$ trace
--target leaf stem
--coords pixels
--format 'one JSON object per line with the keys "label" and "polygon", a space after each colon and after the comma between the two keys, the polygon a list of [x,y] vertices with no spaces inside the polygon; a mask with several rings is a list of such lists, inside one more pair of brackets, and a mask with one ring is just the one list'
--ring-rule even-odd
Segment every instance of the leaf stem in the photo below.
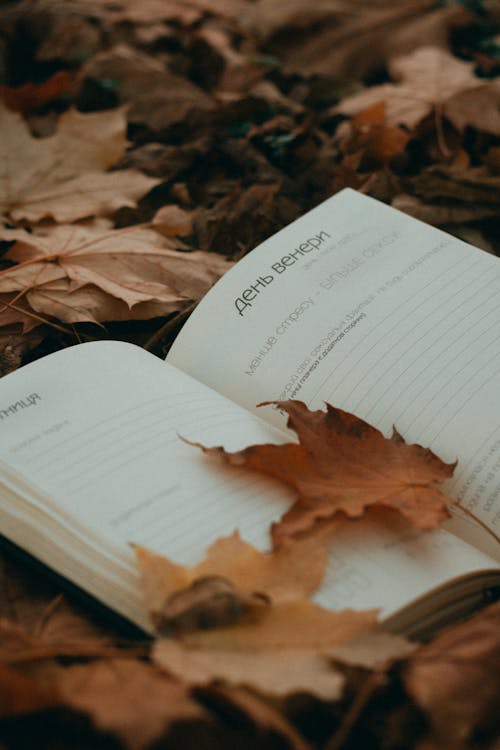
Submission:
{"label": "leaf stem", "polygon": [[[48,325],[65,334],[73,335],[72,331],[39,315],[32,311],[25,309],[21,308],[14,304],[6,301],[1,301],[0,305],[7,307],[26,316],[31,317],[39,321],[40,323]],[[2,311],[0,308],[0,314]]]}
{"label": "leaf stem", "polygon": [[194,302],[187,307],[172,318],[170,319],[162,326],[143,344],[143,348],[148,351],[149,351],[167,334],[176,328],[183,320],[188,318],[195,308],[198,302]]}

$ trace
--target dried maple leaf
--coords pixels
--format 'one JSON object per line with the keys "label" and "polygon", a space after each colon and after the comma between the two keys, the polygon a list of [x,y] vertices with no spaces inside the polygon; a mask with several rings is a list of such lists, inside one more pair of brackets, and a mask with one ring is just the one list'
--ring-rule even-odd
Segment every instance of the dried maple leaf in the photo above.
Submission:
{"label": "dried maple leaf", "polygon": [[[252,646],[233,650],[229,644],[211,648],[206,646],[198,648],[171,640],[161,640],[156,643],[153,650],[154,662],[166,671],[195,685],[203,685],[222,680],[231,684],[247,686],[263,694],[282,697],[295,692],[309,693],[325,700],[335,700],[341,697],[344,684],[343,676],[332,667],[330,660],[317,650],[306,647],[291,650],[286,645],[282,648],[270,649]],[[336,626],[333,617],[329,628]]]}
{"label": "dried maple leaf", "polygon": [[[174,251],[170,242],[152,230],[136,226],[115,230],[104,230],[98,226],[61,225],[44,230],[44,234],[32,234],[19,230],[0,230],[0,238],[18,240],[5,257],[19,264],[0,272],[0,293],[13,295],[9,303],[24,301],[37,313],[57,318],[64,322],[101,322],[110,320],[147,318],[170,313],[201,297],[230,265],[220,256],[199,251],[189,253]],[[20,310],[18,321],[23,323],[27,313]],[[10,306],[8,323],[16,321]],[[0,325],[7,321],[0,310]]]}
{"label": "dried maple leaf", "polygon": [[[370,87],[358,94],[345,98],[335,107],[335,111],[347,115],[354,115],[382,100],[386,107],[386,121],[388,125],[405,125],[412,130],[428,115],[434,111],[440,116],[444,115],[461,131],[467,124],[497,135],[500,131],[500,113],[498,105],[500,98],[500,89],[498,82],[481,80],[474,75],[474,64],[457,59],[448,52],[435,47],[420,47],[409,55],[393,59],[388,67],[391,75],[398,83]],[[475,107],[475,102],[481,102],[481,109]]]}
{"label": "dried maple leaf", "polygon": [[500,602],[484,610],[468,621],[448,629],[427,645],[416,651],[405,666],[403,677],[406,688],[414,701],[426,712],[438,747],[473,747],[475,738],[481,736],[485,746],[489,747],[488,740],[498,738],[500,731],[498,708],[498,688],[500,684]]}
{"label": "dried maple leaf", "polygon": [[123,110],[112,110],[104,113],[82,114],[72,109],[60,118],[57,132],[50,137],[38,139],[32,137],[24,120],[0,104],[0,215],[12,223],[24,219],[33,223],[49,216],[60,222],[71,222],[84,217],[109,213],[122,206],[135,206],[137,199],[159,182],[134,170],[104,172],[124,155],[126,143],[125,133],[126,121]]}
{"label": "dried maple leaf", "polygon": [[395,429],[391,438],[387,440],[380,431],[357,417],[327,404],[327,411],[309,411],[303,402],[292,400],[273,403],[288,414],[288,426],[296,432],[301,444],[290,443],[282,445],[256,445],[234,453],[228,453],[221,447],[208,448],[199,446],[206,454],[222,457],[227,463],[256,470],[281,480],[295,489],[299,496],[293,506],[272,529],[275,544],[308,530],[319,520],[329,518],[341,513],[354,518],[361,516],[366,508],[374,504],[394,508],[416,527],[422,529],[432,529],[449,516],[447,505],[453,502],[430,484],[443,481],[452,475],[456,464],[445,464],[431,451],[415,444],[407,445]]}
{"label": "dried maple leaf", "polygon": [[[176,592],[188,589],[195,582],[212,577],[226,579],[235,587],[234,591],[247,595],[258,592],[269,597],[275,602],[286,602],[305,597],[320,585],[327,561],[330,535],[330,529],[326,528],[293,544],[285,544],[271,553],[263,553],[241,539],[237,532],[218,540],[211,545],[204,560],[195,566],[187,567],[176,564],[164,557],[137,546],[136,555],[141,573],[143,593],[149,610],[159,616],[166,604]],[[210,604],[210,591],[207,591],[206,604]]]}
{"label": "dried maple leaf", "polygon": [[268,695],[283,696],[296,692],[305,692],[327,700],[338,699],[342,694],[344,679],[335,663],[345,663],[365,667],[381,666],[389,660],[403,657],[414,648],[405,639],[383,632],[376,624],[376,612],[347,610],[339,612],[329,611],[307,600],[297,600],[292,602],[277,604],[269,608],[258,621],[240,623],[235,626],[187,633],[179,640],[161,639],[156,642],[153,651],[153,660],[168,672],[194,684],[205,684],[222,679],[232,684],[245,685]]}
{"label": "dried maple leaf", "polygon": [[[266,694],[283,695],[302,690],[328,700],[340,697],[344,681],[342,675],[331,665],[338,646],[351,644],[350,659],[372,662],[406,652],[409,645],[386,634],[386,639],[367,642],[361,636],[379,634],[375,611],[359,612],[353,611],[331,612],[304,598],[320,584],[326,564],[331,527],[324,526],[316,533],[282,545],[271,553],[262,553],[242,541],[237,534],[217,541],[210,549],[205,560],[193,568],[185,568],[142,548],[136,549],[146,601],[160,623],[162,612],[181,640],[161,639],[155,645],[154,660],[167,671],[194,684],[205,684],[222,679],[234,684],[247,685]],[[223,600],[214,597],[221,592],[222,576],[226,577]],[[199,583],[201,596],[192,596]],[[171,606],[173,601],[187,606]],[[216,589],[214,574],[218,574]],[[260,606],[256,606],[260,592]],[[179,616],[173,624],[173,615]]]}

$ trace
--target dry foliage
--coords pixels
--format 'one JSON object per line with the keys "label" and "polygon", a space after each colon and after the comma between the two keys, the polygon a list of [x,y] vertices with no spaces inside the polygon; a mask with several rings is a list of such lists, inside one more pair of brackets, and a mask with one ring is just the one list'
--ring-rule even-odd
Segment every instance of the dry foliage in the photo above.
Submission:
{"label": "dry foliage", "polygon": [[[499,254],[500,161],[499,14],[496,2],[419,0],[322,0],[318,2],[258,0],[10,0],[0,8],[0,371],[9,372],[28,360],[83,339],[121,336],[163,355],[190,309],[234,260],[322,200],[349,185]],[[299,495],[295,504],[274,529],[275,551],[261,553],[234,535],[218,541],[195,568],[186,568],[138,549],[149,608],[163,635],[154,643],[124,639],[122,633],[53,596],[59,590],[3,553],[0,559],[0,744],[1,750],[87,748],[138,750],[225,749],[356,750],[361,747],[389,750],[493,750],[500,730],[496,707],[499,607],[494,606],[414,651],[375,624],[375,613],[326,612],[309,599],[321,580],[338,513],[359,518],[369,505],[390,505],[419,528],[432,528],[446,516],[446,499],[430,484],[448,477],[453,469],[419,446],[405,445],[396,433],[387,441],[371,426],[335,409],[308,415],[298,404],[286,405],[302,444],[254,447],[224,459],[255,468],[287,481]]]}
{"label": "dry foliage", "polygon": [[[416,649],[401,638],[384,633],[367,613],[330,613],[303,599],[303,591],[313,585],[305,573],[292,599],[293,578],[287,582],[285,599],[270,600],[266,612],[252,623],[244,619],[232,625],[211,621],[212,629],[199,629],[200,622],[180,637],[161,638],[152,646],[111,638],[113,631],[90,622],[88,616],[58,600],[41,611],[42,595],[22,599],[11,590],[17,621],[0,621],[0,736],[6,748],[74,748],[76,737],[83,748],[109,742],[131,750],[155,747],[259,747],[301,750],[336,747],[356,748],[370,738],[371,747],[399,748],[450,747],[490,747],[499,729],[497,712],[499,604],[485,610],[470,621],[449,629],[431,643]],[[278,580],[285,579],[283,551],[261,554],[234,536],[217,542],[197,568],[183,568],[143,550],[138,551],[153,603],[160,595],[171,599],[173,586],[181,586],[199,572],[211,572],[210,559],[227,562],[228,581],[255,570],[254,582],[275,591],[275,564]],[[287,559],[308,551],[304,540],[288,547]],[[22,566],[16,565],[9,580],[22,584]]]}
{"label": "dry foliage", "polygon": [[[263,554],[240,539],[237,534],[217,541],[208,551],[206,559],[194,568],[184,568],[141,548],[136,549],[147,604],[159,632],[172,636],[156,643],[152,658],[169,673],[196,685],[209,683],[216,679],[248,686],[265,694],[282,696],[301,691],[329,700],[340,697],[344,681],[342,675],[332,665],[336,647],[362,639],[363,635],[376,633],[376,612],[333,612],[324,609],[305,598],[322,582],[332,530],[324,526],[318,533]],[[406,653],[410,647],[406,640],[387,636],[391,647],[381,655],[383,660]],[[359,651],[360,663],[366,658],[377,661],[379,641],[374,637],[370,657]]]}
{"label": "dry foliage", "polygon": [[457,59],[448,52],[435,47],[421,47],[410,55],[394,58],[388,66],[391,77],[398,83],[373,86],[358,94],[344,99],[335,110],[343,114],[354,115],[379,102],[385,103],[385,120],[388,125],[403,125],[412,130],[427,116],[434,113],[438,119],[445,117],[461,132],[468,126],[475,126],[495,135],[500,135],[500,88],[497,81],[482,81],[474,75],[474,65]]}
{"label": "dry foliage", "polygon": [[30,315],[30,311],[68,323],[88,321],[98,323],[110,320],[130,320],[165,315],[187,305],[202,296],[228,267],[227,261],[219,256],[198,251],[189,253],[172,250],[176,245],[151,229],[134,226],[121,229],[108,229],[98,226],[60,224],[31,233],[20,230],[4,230],[3,237],[17,240],[4,257],[17,263],[0,273],[0,294],[9,295],[3,299],[9,302],[12,322],[22,321],[27,329],[40,324],[41,319]]}
{"label": "dry foliage", "polygon": [[[0,48],[1,143],[0,212],[4,220],[0,321],[0,360],[6,372],[36,347],[39,355],[79,339],[105,337],[112,322],[145,321],[128,332],[128,338],[164,352],[179,326],[170,318],[194,303],[226,268],[216,253],[235,259],[342,186],[351,185],[464,237],[473,223],[474,241],[495,252],[496,235],[498,163],[494,138],[499,135],[498,83],[493,41],[498,15],[487,3],[478,2],[477,15],[456,3],[445,7],[435,0],[405,0],[390,8],[381,0],[335,0],[312,5],[299,0],[282,5],[264,0],[222,0],[207,2],[127,2],[25,0],[8,3],[0,15],[4,38]],[[149,256],[161,265],[160,279],[152,279],[150,266],[136,257],[146,249],[138,234],[134,259],[126,249],[127,240],[153,220],[154,229],[170,242],[160,243],[152,234]],[[89,256],[73,247],[71,261],[59,243],[73,231],[81,239],[87,230],[96,239]],[[8,233],[18,227],[33,235],[29,242]],[[28,242],[33,248],[30,271],[22,264]],[[60,251],[46,255],[50,236]],[[191,250],[211,251],[212,257],[193,256]],[[90,226],[67,229],[89,217]],[[107,225],[95,224],[95,216],[106,217]],[[41,265],[35,263],[36,236]],[[37,331],[19,341],[19,332]],[[174,257],[163,250],[183,251]]]}

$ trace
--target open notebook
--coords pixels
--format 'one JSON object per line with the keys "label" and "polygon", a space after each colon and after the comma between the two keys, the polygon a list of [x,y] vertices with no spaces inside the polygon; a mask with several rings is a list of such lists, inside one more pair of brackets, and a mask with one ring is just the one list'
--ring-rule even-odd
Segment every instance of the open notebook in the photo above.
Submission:
{"label": "open notebook", "polygon": [[[254,407],[261,400],[299,398],[317,409],[325,401],[354,412],[389,434],[394,423],[407,440],[429,446],[446,461],[460,460],[455,475],[445,488],[493,531],[500,529],[500,333],[498,324],[499,260],[356,192],[345,189],[255,249],[218,282],[187,322],[165,363],[137,347],[115,341],[74,346],[26,366],[0,380],[0,530],[4,536],[141,628],[150,629],[141,598],[130,542],[140,543],[185,565],[199,560],[211,541],[238,528],[245,539],[263,549],[268,546],[268,526],[289,506],[291,495],[278,483],[210,460],[178,439],[178,434],[209,445],[220,444],[233,451],[254,442],[291,440],[283,417],[276,409]],[[422,534],[395,520],[390,527],[378,520],[348,523],[334,541],[329,568],[316,600],[329,607],[380,608],[391,627],[416,634],[463,615],[500,584],[499,551],[493,535],[458,512],[445,530]]]}

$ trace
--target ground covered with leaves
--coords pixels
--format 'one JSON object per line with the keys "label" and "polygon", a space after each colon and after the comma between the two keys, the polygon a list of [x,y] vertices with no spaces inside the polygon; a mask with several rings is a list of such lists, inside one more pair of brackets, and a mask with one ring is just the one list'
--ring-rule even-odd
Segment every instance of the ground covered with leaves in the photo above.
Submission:
{"label": "ground covered with leaves", "polygon": [[[260,242],[341,188],[354,187],[496,254],[500,254],[500,11],[496,0],[402,0],[394,4],[381,0],[94,0],[23,0],[2,3],[0,20],[0,374],[78,341],[123,338],[163,356],[199,299],[231,265]],[[329,655],[337,667],[326,675],[315,654],[307,653],[305,632],[331,632],[332,624],[315,611],[302,632],[301,654],[292,642],[285,661],[270,649],[257,664],[250,649],[219,674],[224,637],[202,663],[162,640],[154,646],[57,597],[60,589],[7,552],[2,551],[0,571],[0,749],[7,748],[271,748],[346,750],[363,747],[460,750],[495,747],[499,731],[496,709],[500,653],[498,605],[411,652],[393,643],[385,659],[374,664],[344,651]],[[283,569],[295,570],[293,559],[262,559],[230,537],[216,555],[243,555],[261,598],[238,594],[238,610],[251,617],[265,609]],[[200,576],[208,577],[209,590],[234,603],[236,594],[202,562],[197,574],[167,568],[187,588]],[[308,580],[294,579],[292,610],[304,616],[304,596],[317,585],[318,567],[311,566]],[[153,583],[156,561],[138,552]],[[348,621],[351,633],[361,624]],[[157,619],[165,628],[165,611]]]}

